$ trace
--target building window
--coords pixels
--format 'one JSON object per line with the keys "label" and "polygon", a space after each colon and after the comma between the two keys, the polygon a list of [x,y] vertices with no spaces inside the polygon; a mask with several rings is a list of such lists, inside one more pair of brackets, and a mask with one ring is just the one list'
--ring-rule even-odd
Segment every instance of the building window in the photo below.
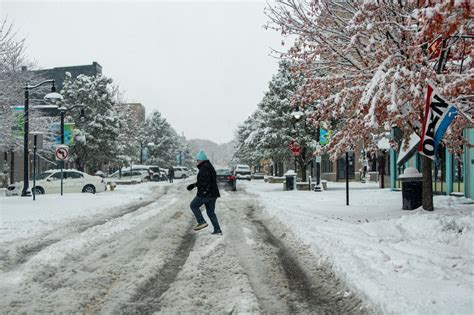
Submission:
{"label": "building window", "polygon": [[[342,179],[346,179],[346,158],[344,157],[337,160],[337,180]],[[355,177],[355,156],[354,152],[349,152],[348,159],[349,157],[348,174],[348,179],[354,179]]]}
{"label": "building window", "polygon": [[453,175],[452,173],[453,183],[453,192],[464,193],[464,175],[463,177],[464,171],[464,167],[463,163],[462,158],[458,157],[454,157],[453,160],[453,165],[452,169]]}
{"label": "building window", "polygon": [[329,157],[327,154],[323,154],[321,160],[321,172],[324,173],[332,173],[333,171],[333,165],[332,161],[330,161]]}

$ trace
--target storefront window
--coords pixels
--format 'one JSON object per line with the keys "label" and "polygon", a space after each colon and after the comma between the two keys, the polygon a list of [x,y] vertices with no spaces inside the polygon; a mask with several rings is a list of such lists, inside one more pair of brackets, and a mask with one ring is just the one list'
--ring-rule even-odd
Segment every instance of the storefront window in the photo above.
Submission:
{"label": "storefront window", "polygon": [[[337,180],[346,179],[346,161],[345,157],[337,160]],[[355,156],[354,152],[349,152],[349,165],[348,169],[349,173],[348,174],[348,179],[354,179],[355,177]]]}
{"label": "storefront window", "polygon": [[453,192],[457,192],[462,193],[464,192],[464,175],[463,177],[464,171],[464,166],[461,158],[460,157],[456,157],[454,158],[453,159],[453,165],[452,169],[453,175],[452,173],[453,183]]}
{"label": "storefront window", "polygon": [[446,194],[446,151],[444,147],[439,146],[437,150],[436,161],[432,163],[432,171],[433,189],[433,193],[440,194]]}
{"label": "storefront window", "polygon": [[321,159],[321,172],[324,173],[332,173],[333,171],[333,164],[331,160],[330,162],[329,155],[325,154],[324,154]]}

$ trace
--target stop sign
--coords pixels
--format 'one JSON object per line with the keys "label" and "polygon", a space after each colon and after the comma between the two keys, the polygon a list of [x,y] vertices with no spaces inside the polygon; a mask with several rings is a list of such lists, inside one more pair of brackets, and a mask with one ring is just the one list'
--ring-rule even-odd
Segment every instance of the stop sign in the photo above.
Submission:
{"label": "stop sign", "polygon": [[292,153],[293,156],[299,156],[299,155],[301,151],[301,146],[300,146],[293,140],[292,140],[289,145],[289,148]]}
{"label": "stop sign", "polygon": [[298,148],[295,148],[291,149],[293,156],[299,156],[301,150],[298,146]]}

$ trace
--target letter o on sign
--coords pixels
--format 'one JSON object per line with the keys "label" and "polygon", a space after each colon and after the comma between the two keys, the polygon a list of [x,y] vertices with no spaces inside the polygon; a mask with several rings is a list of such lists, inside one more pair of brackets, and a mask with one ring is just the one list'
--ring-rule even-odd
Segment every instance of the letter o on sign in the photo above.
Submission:
{"label": "letter o on sign", "polygon": [[423,143],[423,153],[430,156],[434,155],[434,143],[433,139],[428,139],[430,138],[426,139],[425,139]]}

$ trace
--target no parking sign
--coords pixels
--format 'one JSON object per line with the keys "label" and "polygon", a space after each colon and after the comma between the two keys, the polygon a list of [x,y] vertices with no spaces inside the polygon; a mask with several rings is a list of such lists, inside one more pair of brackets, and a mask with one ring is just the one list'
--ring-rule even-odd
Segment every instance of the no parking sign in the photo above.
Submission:
{"label": "no parking sign", "polygon": [[62,161],[67,160],[67,159],[69,155],[69,150],[68,146],[62,145],[57,147],[56,146],[55,153],[56,160],[58,160]]}

